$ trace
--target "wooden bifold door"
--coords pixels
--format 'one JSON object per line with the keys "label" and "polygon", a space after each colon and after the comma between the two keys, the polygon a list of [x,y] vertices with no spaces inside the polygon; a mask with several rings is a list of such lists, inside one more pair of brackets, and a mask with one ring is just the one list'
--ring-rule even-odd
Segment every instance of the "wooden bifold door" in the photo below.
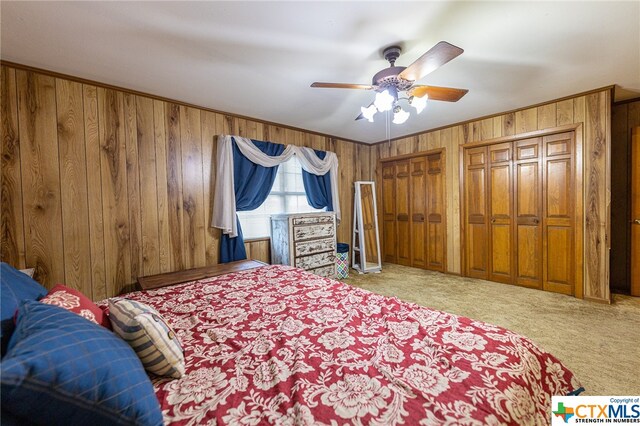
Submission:
{"label": "wooden bifold door", "polygon": [[439,271],[445,271],[445,240],[444,175],[444,153],[440,151],[396,160],[385,160],[382,164],[382,205],[383,257],[384,261],[409,266]]}
{"label": "wooden bifold door", "polygon": [[574,146],[574,131],[468,148],[464,150],[464,243],[465,271],[468,276],[568,294],[574,294],[575,243],[574,180],[575,171]]}

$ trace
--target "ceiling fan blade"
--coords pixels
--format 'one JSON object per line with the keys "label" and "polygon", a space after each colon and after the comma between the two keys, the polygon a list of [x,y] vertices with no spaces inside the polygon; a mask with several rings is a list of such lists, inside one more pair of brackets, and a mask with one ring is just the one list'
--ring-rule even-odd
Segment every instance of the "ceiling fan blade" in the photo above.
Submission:
{"label": "ceiling fan blade", "polygon": [[414,81],[419,79],[430,73],[458,56],[464,52],[464,50],[445,41],[441,41],[424,54],[399,74],[398,77],[402,78],[406,80]]}
{"label": "ceiling fan blade", "polygon": [[356,89],[369,90],[374,89],[374,86],[361,84],[332,83],[315,82],[311,84],[311,87],[318,88],[337,88],[352,89]]}
{"label": "ceiling fan blade", "polygon": [[443,87],[433,86],[419,85],[411,87],[408,92],[409,96],[421,97],[428,95],[429,99],[432,100],[452,102],[456,102],[462,98],[468,91],[468,89],[462,89]]}

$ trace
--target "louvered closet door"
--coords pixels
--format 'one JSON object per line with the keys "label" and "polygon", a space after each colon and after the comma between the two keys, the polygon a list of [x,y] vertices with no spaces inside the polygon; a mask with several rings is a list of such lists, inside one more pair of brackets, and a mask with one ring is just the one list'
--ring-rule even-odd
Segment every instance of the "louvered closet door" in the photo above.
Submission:
{"label": "louvered closet door", "polygon": [[402,265],[411,266],[411,251],[410,214],[410,164],[409,160],[395,162],[395,191],[396,213],[396,235],[397,257],[397,263]]}
{"label": "louvered closet door", "polygon": [[427,179],[427,192],[428,196],[427,215],[428,227],[427,249],[428,269],[439,271],[444,271],[445,267],[445,240],[444,211],[443,177],[442,156],[441,154],[427,156],[427,164],[428,168]]}
{"label": "louvered closet door", "polygon": [[573,132],[559,134],[543,137],[544,171],[544,188],[543,217],[544,228],[543,263],[543,285],[545,290],[572,295],[574,291],[574,206],[572,190],[575,186],[573,180],[574,173],[573,154]]}
{"label": "louvered closet door", "polygon": [[395,167],[394,163],[384,163],[382,167],[382,202],[383,234],[383,260],[386,262],[396,263],[396,221],[395,198]]}
{"label": "louvered closet door", "polygon": [[515,275],[515,283],[526,287],[542,288],[542,238],[543,240],[541,219],[542,213],[542,165],[541,138],[531,138],[515,142],[514,181],[515,195],[515,250],[516,254]]}
{"label": "louvered closet door", "polygon": [[410,160],[411,173],[410,178],[410,187],[411,195],[410,199],[411,209],[410,215],[411,225],[411,266],[422,268],[427,268],[427,231],[426,221],[427,201],[426,179],[427,177],[427,161],[425,157],[418,157]]}
{"label": "louvered closet door", "polygon": [[513,241],[513,215],[512,162],[512,142],[488,146],[489,162],[489,204],[490,212],[489,237],[490,243],[489,280],[510,284],[513,280],[513,262],[514,258]]}
{"label": "louvered closet door", "polygon": [[487,195],[487,156],[488,150],[486,146],[475,148],[465,149],[465,174],[464,178],[465,186],[465,257],[467,276],[484,279],[488,279],[488,256],[489,250],[487,226],[488,222]]}

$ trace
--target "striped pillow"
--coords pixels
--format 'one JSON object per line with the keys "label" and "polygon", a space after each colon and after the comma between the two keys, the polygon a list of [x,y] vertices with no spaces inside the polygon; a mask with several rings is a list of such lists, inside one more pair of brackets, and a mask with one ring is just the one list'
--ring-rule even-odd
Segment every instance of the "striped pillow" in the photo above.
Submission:
{"label": "striped pillow", "polygon": [[174,332],[155,309],[142,303],[131,300],[114,298],[109,300],[110,319],[114,331],[132,347],[140,359],[146,370],[157,375],[179,378],[185,373],[185,362],[182,348]]}

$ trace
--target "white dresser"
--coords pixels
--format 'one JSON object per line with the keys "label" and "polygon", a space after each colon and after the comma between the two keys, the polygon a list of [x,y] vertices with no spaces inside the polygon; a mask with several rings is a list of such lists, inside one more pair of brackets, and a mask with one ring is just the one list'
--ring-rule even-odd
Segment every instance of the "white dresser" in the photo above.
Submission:
{"label": "white dresser", "polygon": [[336,273],[336,221],[334,212],[323,213],[285,214],[271,216],[271,263],[289,265],[304,269],[321,276],[334,277]]}

